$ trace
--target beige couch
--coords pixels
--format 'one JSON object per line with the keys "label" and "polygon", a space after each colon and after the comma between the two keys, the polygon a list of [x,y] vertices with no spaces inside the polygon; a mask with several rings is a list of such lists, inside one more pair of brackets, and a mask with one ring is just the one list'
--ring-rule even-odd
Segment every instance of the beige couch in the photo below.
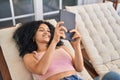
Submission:
{"label": "beige couch", "polygon": [[106,3],[102,3],[89,5],[79,6],[70,6],[66,7],[67,10],[76,14],[76,23],[78,27],[78,31],[79,31],[82,37],[82,40],[84,48],[85,48],[89,58],[90,58],[89,62],[92,64],[97,73],[101,76],[110,71],[114,71],[120,73],[120,17],[117,13],[113,7],[112,3],[110,2]]}
{"label": "beige couch", "polygon": [[[14,27],[3,29],[0,30],[0,46],[2,49],[2,50],[6,63],[8,67],[9,73],[10,71],[11,80],[36,80],[34,79],[33,78],[33,77],[30,72],[28,72],[24,66],[22,59],[19,57],[19,52],[16,46],[16,44],[13,39],[12,37],[14,32],[19,25],[15,26],[17,27]],[[85,68],[82,72],[78,73],[79,74],[80,74],[83,79],[84,80],[92,80],[91,76],[90,76],[86,70]],[[56,21],[54,20],[48,20],[49,22],[55,25],[56,25]],[[68,41],[67,43],[65,40],[65,45],[66,45],[71,49],[72,49]],[[4,78],[3,80],[5,80]]]}

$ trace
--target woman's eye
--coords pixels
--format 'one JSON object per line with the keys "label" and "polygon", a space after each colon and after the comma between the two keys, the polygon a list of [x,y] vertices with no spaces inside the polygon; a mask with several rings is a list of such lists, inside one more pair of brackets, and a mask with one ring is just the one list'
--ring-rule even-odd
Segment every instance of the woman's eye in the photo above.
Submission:
{"label": "woman's eye", "polygon": [[47,31],[50,32],[50,30]]}
{"label": "woman's eye", "polygon": [[50,30],[39,29],[38,31],[43,32],[45,31],[50,32]]}
{"label": "woman's eye", "polygon": [[43,32],[45,30],[39,29],[39,31]]}

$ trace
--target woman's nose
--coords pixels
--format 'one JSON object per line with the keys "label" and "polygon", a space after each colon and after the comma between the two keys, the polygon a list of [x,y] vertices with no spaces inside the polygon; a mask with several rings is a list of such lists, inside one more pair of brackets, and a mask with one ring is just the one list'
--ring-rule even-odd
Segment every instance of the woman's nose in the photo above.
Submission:
{"label": "woman's nose", "polygon": [[48,31],[44,31],[45,35],[46,34],[50,33]]}

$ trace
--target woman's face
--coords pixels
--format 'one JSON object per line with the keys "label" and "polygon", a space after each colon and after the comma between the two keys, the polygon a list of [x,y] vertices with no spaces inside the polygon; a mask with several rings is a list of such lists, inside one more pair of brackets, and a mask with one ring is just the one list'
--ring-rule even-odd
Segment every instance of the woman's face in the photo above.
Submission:
{"label": "woman's face", "polygon": [[36,43],[42,43],[40,42],[44,43],[48,43],[50,39],[51,36],[49,27],[45,24],[41,24],[36,32],[34,39],[35,39]]}

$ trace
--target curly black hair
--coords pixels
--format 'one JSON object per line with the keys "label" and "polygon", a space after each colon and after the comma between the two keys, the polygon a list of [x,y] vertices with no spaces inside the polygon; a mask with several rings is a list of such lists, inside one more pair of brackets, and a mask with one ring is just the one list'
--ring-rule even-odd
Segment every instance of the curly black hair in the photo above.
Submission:
{"label": "curly black hair", "polygon": [[[20,53],[19,55],[22,57],[24,57],[25,54],[30,53],[33,51],[36,51],[37,49],[37,45],[33,40],[33,38],[37,30],[41,24],[45,24],[49,27],[50,31],[50,34],[53,35],[52,37],[51,35],[50,41],[48,43],[48,48],[49,46],[50,45],[54,35],[54,33],[55,27],[51,24],[48,22],[40,20],[41,21],[34,21],[28,22],[20,26],[14,33],[13,38],[16,42],[18,46]],[[57,44],[57,46],[62,46],[63,44],[64,43],[60,40]]]}

